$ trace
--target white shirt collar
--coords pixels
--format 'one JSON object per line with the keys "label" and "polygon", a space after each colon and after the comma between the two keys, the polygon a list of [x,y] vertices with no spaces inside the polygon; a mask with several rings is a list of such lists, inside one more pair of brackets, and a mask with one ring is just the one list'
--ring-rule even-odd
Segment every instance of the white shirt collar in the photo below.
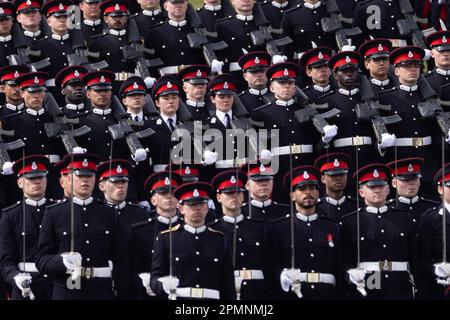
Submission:
{"label": "white shirt collar", "polygon": [[52,38],[59,41],[63,41],[69,39],[70,36],[69,33],[67,33],[63,35],[52,34]]}
{"label": "white shirt collar", "polygon": [[24,108],[24,104],[22,103],[18,105],[17,106],[9,103],[6,103],[5,106],[8,109],[14,111],[19,111],[23,109]]}
{"label": "white shirt collar", "polygon": [[261,201],[253,199],[252,201],[251,199],[251,205],[261,208],[269,206],[272,204],[272,200],[270,199],[263,201]]}
{"label": "white shirt collar", "polygon": [[316,213],[312,215],[308,216],[304,215],[299,212],[297,212],[296,217],[301,220],[305,222],[310,222],[315,220],[319,217],[318,216]]}
{"label": "white shirt collar", "polygon": [[235,224],[233,223],[238,223],[244,220],[244,216],[241,214],[236,217],[232,217],[224,215],[223,218],[224,221],[230,223]]}
{"label": "white shirt collar", "polygon": [[41,30],[35,31],[37,32],[33,32],[25,30],[24,31],[24,35],[29,37],[33,37],[32,38],[40,36],[42,32]]}
{"label": "white shirt collar", "polygon": [[272,6],[273,6],[277,8],[284,8],[288,6],[288,1],[282,2],[284,3],[279,3],[275,1],[273,1],[271,2]]}
{"label": "white shirt collar", "polygon": [[410,86],[401,84],[399,87],[401,90],[408,92],[413,92],[418,90],[418,85],[416,85]]}
{"label": "white shirt collar", "polygon": [[374,207],[370,206],[367,206],[366,209],[367,212],[377,214],[386,212],[388,209],[389,208],[385,205],[379,208]]}
{"label": "white shirt collar", "polygon": [[198,102],[190,100],[186,100],[186,104],[193,107],[205,107],[205,103],[204,101],[200,101]]}
{"label": "white shirt collar", "polygon": [[0,36],[0,42],[7,42],[11,41],[12,37],[11,35],[8,35],[4,37],[2,36]]}
{"label": "white shirt collar", "polygon": [[314,90],[321,92],[328,92],[330,90],[331,86],[330,85],[322,86],[314,84],[316,85],[313,86]]}
{"label": "white shirt collar", "polygon": [[294,99],[291,99],[287,101],[281,100],[276,100],[275,103],[280,106],[290,106],[295,103]]}
{"label": "white shirt collar", "polygon": [[347,90],[342,88],[339,88],[339,92],[344,95],[351,96],[352,96],[358,93],[359,92],[359,88],[355,88],[351,90]]}
{"label": "white shirt collar", "polygon": [[170,128],[168,120],[170,117],[173,121],[173,126],[176,127],[177,121],[177,116],[176,114],[171,117],[166,116],[166,115],[161,113],[161,117],[168,127]]}
{"label": "white shirt collar", "polygon": [[73,197],[73,202],[78,205],[82,206],[86,206],[92,203],[93,201],[93,197],[88,197],[90,198],[84,199],[84,200],[77,197]]}
{"label": "white shirt collar", "polygon": [[199,234],[205,231],[206,230],[206,226],[204,225],[200,227],[195,228],[187,224],[185,224],[184,227],[185,230],[192,234]]}
{"label": "white shirt collar", "polygon": [[92,109],[93,113],[94,113],[98,115],[108,115],[112,112],[111,108],[102,109],[98,108],[94,108]]}
{"label": "white shirt collar", "polygon": [[267,93],[268,92],[268,88],[263,88],[262,90],[258,90],[253,88],[249,88],[249,90],[248,90],[250,94],[261,96]]}
{"label": "white shirt collar", "polygon": [[413,204],[417,202],[418,202],[419,198],[419,196],[416,196],[412,198],[402,197],[404,196],[399,196],[398,200],[401,202],[410,205],[408,204]]}
{"label": "white shirt collar", "polygon": [[321,1],[316,2],[318,3],[313,4],[305,2],[304,1],[304,6],[309,9],[315,9],[321,6],[322,2],[321,4]]}
{"label": "white shirt collar", "polygon": [[31,199],[26,198],[25,201],[26,204],[32,206],[37,207],[35,206],[39,207],[45,204],[46,202],[46,198],[44,197],[45,198],[41,198],[41,199],[36,201]]}
{"label": "white shirt collar", "polygon": [[68,103],[67,105],[66,103],[66,108],[70,110],[79,110],[84,109],[84,103],[78,104],[72,104]]}
{"label": "white shirt collar", "polygon": [[134,122],[136,116],[138,117],[139,121],[142,121],[144,117],[143,111],[141,111],[137,114],[135,114],[128,112],[128,113],[131,117]]}
{"label": "white shirt collar", "polygon": [[121,203],[117,204],[115,204],[108,202],[108,204],[118,210],[119,210],[123,209],[126,205],[126,201],[122,201]]}
{"label": "white shirt collar", "polygon": [[226,122],[225,118],[226,119],[225,115],[228,114],[230,118],[231,121],[233,119],[232,114],[232,110],[231,110],[227,112],[226,113],[219,110],[216,110],[216,115],[219,120],[225,125],[223,126],[226,126]]}
{"label": "white shirt collar", "polygon": [[389,85],[390,81],[389,79],[384,80],[380,80],[373,78],[370,79],[370,80],[374,85],[379,86],[384,86]]}
{"label": "white shirt collar", "polygon": [[187,23],[187,21],[185,20],[179,21],[179,22],[172,20],[169,19],[168,22],[171,26],[178,27],[182,27],[186,25]]}
{"label": "white shirt collar", "polygon": [[204,4],[204,8],[209,11],[220,11],[222,8],[221,4],[217,5]]}
{"label": "white shirt collar", "polygon": [[437,73],[443,76],[449,76],[450,74],[450,70],[445,70],[440,68],[436,68],[436,73]]}
{"label": "white shirt collar", "polygon": [[[450,212],[450,203],[449,205],[446,201],[444,204],[444,206],[447,212]],[[443,215],[443,210],[442,208],[438,211],[439,215]]]}
{"label": "white shirt collar", "polygon": [[252,21],[254,17],[252,16],[254,15],[250,15],[246,16],[240,14],[236,14],[236,18],[243,21]]}
{"label": "white shirt collar", "polygon": [[101,19],[94,20],[90,20],[86,19],[83,22],[85,25],[92,26],[100,25],[101,23]]}
{"label": "white shirt collar", "polygon": [[126,29],[120,30],[119,31],[112,29],[111,30],[110,28],[109,33],[115,36],[121,36],[126,35]]}
{"label": "white shirt collar", "polygon": [[45,109],[43,108],[40,109],[36,111],[36,110],[30,108],[26,108],[26,112],[31,115],[35,116],[42,115],[45,111]]}
{"label": "white shirt collar", "polygon": [[161,13],[161,10],[160,9],[156,9],[154,10],[143,10],[142,13],[143,15],[150,16],[155,16]]}
{"label": "white shirt collar", "polygon": [[346,198],[345,196],[344,196],[338,200],[336,200],[332,198],[327,196],[326,198],[325,198],[327,202],[335,206],[339,206],[343,204],[345,202]]}
{"label": "white shirt collar", "polygon": [[157,215],[157,220],[162,223],[168,225],[171,223],[173,224],[177,222],[178,220],[178,216],[175,215],[174,217],[170,218],[164,217],[160,215]]}

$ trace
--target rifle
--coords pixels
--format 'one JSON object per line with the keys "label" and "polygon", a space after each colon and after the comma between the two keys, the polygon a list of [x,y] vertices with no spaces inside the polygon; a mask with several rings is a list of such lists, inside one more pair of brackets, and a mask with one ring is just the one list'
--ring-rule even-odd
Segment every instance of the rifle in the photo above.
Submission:
{"label": "rifle", "polygon": [[420,93],[422,97],[425,101],[418,104],[418,108],[419,112],[424,119],[436,119],[437,122],[447,142],[449,139],[450,121],[449,114],[443,110],[442,106],[450,106],[450,101],[442,101],[438,98],[436,94],[426,79],[423,75],[421,75],[418,84]]}
{"label": "rifle", "polygon": [[[372,125],[378,144],[381,144],[382,140],[382,133],[388,133],[386,126],[388,124],[392,124],[397,123],[402,121],[401,117],[397,114],[395,115],[383,117],[379,114],[379,110],[391,111],[391,105],[382,105],[378,102],[377,97],[374,93],[370,85],[369,81],[365,75],[360,74],[360,89],[362,101],[356,105],[355,110],[357,118],[362,120],[371,121]],[[386,151],[379,148],[379,154],[384,155]]]}
{"label": "rifle", "polygon": [[[114,117],[119,123],[109,126],[108,129],[113,140],[116,140],[125,138],[128,148],[133,156],[138,149],[144,149],[142,145],[139,140],[140,139],[148,137],[154,134],[156,132],[150,128],[137,132],[136,133],[132,126],[142,126],[144,122],[137,122],[133,121],[123,108],[119,100],[116,95],[113,95],[111,105],[112,113]],[[146,148],[147,153],[150,151]]]}
{"label": "rifle", "polygon": [[49,60],[45,59],[37,62],[33,62],[30,60],[30,56],[35,57],[41,57],[41,51],[31,50],[28,42],[24,35],[22,30],[18,24],[14,24],[11,33],[17,54],[12,54],[7,57],[8,60],[11,65],[26,65],[35,69],[36,70],[40,70],[50,66]]}
{"label": "rifle", "polygon": [[253,44],[257,46],[265,45],[268,53],[272,56],[277,55],[281,55],[279,47],[287,45],[293,42],[291,38],[287,36],[280,38],[274,39],[272,34],[282,35],[283,31],[282,29],[274,29],[271,27],[269,22],[264,15],[263,11],[258,3],[255,3],[253,10],[254,20],[256,25],[259,29],[250,32],[250,36]]}
{"label": "rifle", "polygon": [[57,138],[61,138],[64,146],[68,154],[73,153],[74,148],[79,147],[74,137],[79,137],[84,135],[91,131],[91,128],[85,125],[76,129],[72,129],[73,125],[80,123],[78,118],[72,119],[68,119],[63,113],[59,107],[56,101],[51,93],[47,92],[45,95],[45,98],[44,102],[46,110],[53,119],[54,122],[48,122],[44,124],[44,127],[48,138],[52,139]]}
{"label": "rifle", "polygon": [[344,45],[351,45],[351,37],[362,34],[361,28],[357,27],[348,29],[344,29],[342,22],[347,22],[343,17],[337,4],[335,0],[326,0],[326,7],[327,13],[330,17],[325,17],[321,19],[321,23],[322,29],[325,33],[335,33],[336,42],[340,50]]}
{"label": "rifle", "polygon": [[9,150],[16,150],[25,147],[25,143],[20,139],[14,140],[16,141],[8,142],[8,143],[3,141],[3,136],[13,137],[14,135],[14,130],[5,130],[0,128],[0,170],[6,162],[11,162],[11,160],[8,153]]}
{"label": "rifle", "polygon": [[89,63],[88,57],[99,58],[101,53],[97,52],[95,53],[90,51],[89,51],[85,43],[81,30],[76,28],[71,31],[72,50],[73,48],[74,52],[66,56],[70,66],[79,65],[83,66],[89,70],[87,71],[92,71],[96,70],[105,69],[108,67],[108,63],[104,60],[96,63]]}
{"label": "rifle", "polygon": [[209,42],[208,37],[213,38],[217,38],[217,33],[207,31],[197,13],[191,4],[189,2],[186,14],[190,25],[194,30],[195,32],[187,34],[187,39],[190,47],[196,49],[202,49],[204,57],[210,67],[213,60],[219,60],[214,52],[218,51],[223,50],[229,46],[223,41],[212,43]]}
{"label": "rifle", "polygon": [[397,21],[397,25],[399,32],[402,36],[406,36],[411,37],[413,44],[422,48],[427,49],[424,39],[425,35],[424,32],[419,29],[417,23],[426,24],[429,20],[426,18],[418,18],[413,9],[409,0],[398,0],[401,12],[405,19],[401,19]]}

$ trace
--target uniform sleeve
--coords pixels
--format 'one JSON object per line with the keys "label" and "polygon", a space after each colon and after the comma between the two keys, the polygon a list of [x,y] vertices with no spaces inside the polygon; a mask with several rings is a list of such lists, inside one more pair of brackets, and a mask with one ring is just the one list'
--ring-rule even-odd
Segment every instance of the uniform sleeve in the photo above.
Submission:
{"label": "uniform sleeve", "polygon": [[0,268],[2,277],[9,283],[14,286],[14,281],[13,279],[20,271],[17,266],[19,261],[17,244],[15,240],[14,228],[14,224],[11,218],[8,213],[4,213],[0,221]]}
{"label": "uniform sleeve", "polygon": [[153,256],[152,260],[151,283],[151,287],[153,291],[159,296],[164,297],[168,297],[164,290],[162,284],[158,279],[161,277],[168,276],[169,274],[169,262],[168,249],[165,244],[163,239],[162,234],[159,234],[155,241],[155,247]]}
{"label": "uniform sleeve", "polygon": [[232,249],[226,237],[224,235],[224,258],[222,267],[222,271],[220,296],[221,300],[236,300],[236,291],[234,279],[234,273],[232,261]]}
{"label": "uniform sleeve", "polygon": [[130,245],[130,260],[131,270],[130,276],[132,277],[131,282],[131,293],[132,299],[137,299],[139,300],[143,298],[144,289],[141,281],[138,274],[142,272],[150,272],[150,269],[145,268],[144,260],[151,259],[151,256],[149,257],[144,256],[142,248],[143,244],[137,234],[137,231],[133,228],[131,232]]}
{"label": "uniform sleeve", "polygon": [[420,225],[418,231],[418,249],[419,259],[421,274],[425,281],[435,281],[432,252],[433,252],[432,243],[433,245],[433,232],[432,223],[433,221],[431,212],[423,217]]}
{"label": "uniform sleeve", "polygon": [[113,246],[114,250],[114,261],[113,276],[115,287],[117,291],[117,297],[120,299],[130,299],[131,283],[131,271],[128,250],[129,244],[126,240],[126,227],[124,222],[122,219],[118,219],[118,216],[113,213],[115,218],[116,225],[114,237],[114,242]]}

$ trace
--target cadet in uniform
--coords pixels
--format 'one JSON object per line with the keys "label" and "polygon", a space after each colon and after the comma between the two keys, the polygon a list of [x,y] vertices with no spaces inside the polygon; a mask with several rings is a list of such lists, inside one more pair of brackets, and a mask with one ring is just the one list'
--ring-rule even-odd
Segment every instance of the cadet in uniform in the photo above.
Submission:
{"label": "cadet in uniform", "polygon": [[427,45],[431,51],[431,56],[434,58],[435,68],[426,75],[428,81],[441,100],[448,101],[450,100],[450,58],[450,31],[442,31],[429,35],[425,40]]}
{"label": "cadet in uniform", "polygon": [[0,109],[0,113],[1,117],[3,117],[11,114],[15,114],[19,111],[21,111],[24,107],[23,99],[20,93],[20,89],[16,81],[17,78],[22,75],[30,72],[30,68],[26,66],[18,65],[6,65],[0,69],[0,92],[4,93],[5,97],[5,103]]}
{"label": "cadet in uniform", "polygon": [[197,9],[197,13],[201,20],[207,31],[212,32],[216,32],[216,21],[235,14],[234,10],[228,0],[204,0],[202,6]]}
{"label": "cadet in uniform", "polygon": [[[207,183],[198,182],[182,185],[176,189],[174,195],[180,201],[179,206],[180,213],[184,216],[184,225],[178,225],[160,233],[155,241],[151,275],[151,288],[158,296],[165,297],[170,294],[176,293],[177,299],[197,299],[232,300],[236,299],[232,259],[232,244],[223,233],[205,226],[205,217],[208,211],[207,204],[212,187]],[[173,265],[173,275],[169,273],[170,265]]]}
{"label": "cadet in uniform", "polygon": [[[268,241],[272,246],[270,250],[272,260],[273,276],[280,299],[290,299],[301,298],[297,290],[296,294],[288,293],[293,285],[300,284],[301,295],[307,300],[316,299],[320,300],[327,299],[337,299],[341,282],[340,278],[342,270],[339,225],[334,222],[317,214],[316,207],[319,196],[319,174],[313,166],[300,166],[287,173],[284,179],[284,187],[289,190],[291,199],[294,203],[295,212],[274,222],[270,232]],[[292,251],[291,246],[295,246],[295,257],[291,257]],[[294,238],[290,237],[292,224],[294,229]],[[294,259],[294,266],[290,263]]]}
{"label": "cadet in uniform", "polygon": [[[122,268],[126,263],[126,251],[122,228],[118,216],[113,208],[98,200],[92,199],[92,193],[95,183],[95,172],[99,157],[87,154],[69,154],[64,158],[68,163],[68,183],[72,184],[73,178],[73,212],[71,212],[71,201],[66,199],[52,206],[47,207],[43,220],[36,259],[36,266],[41,273],[47,274],[53,282],[53,300],[89,300],[114,299],[116,290],[118,297],[126,299],[128,270]],[[71,227],[71,219],[72,213],[75,222]]]}
{"label": "cadet in uniform", "polygon": [[45,38],[45,31],[40,29],[42,17],[40,12],[42,5],[42,0],[18,0],[14,2],[15,6],[16,18],[17,23],[19,23],[22,29],[29,46],[33,45],[39,40]]}
{"label": "cadet in uniform", "polygon": [[50,163],[44,155],[30,155],[15,162],[13,169],[18,178],[17,183],[22,190],[24,199],[16,204],[4,209],[0,224],[0,264],[2,277],[12,286],[12,300],[19,300],[27,299],[47,300],[51,298],[51,284],[46,276],[38,271],[35,264],[35,258],[45,207],[53,203],[45,198],[45,192],[47,181],[46,177]]}
{"label": "cadet in uniform", "polygon": [[79,6],[82,12],[83,19],[82,19],[81,23],[77,24],[81,30],[84,40],[89,47],[91,41],[91,37],[95,35],[101,34],[103,31],[104,25],[101,19],[100,3],[103,1],[99,0],[83,0],[79,2]]}
{"label": "cadet in uniform", "polygon": [[141,11],[131,16],[130,19],[135,19],[141,38],[145,38],[148,30],[150,27],[163,21],[167,18],[166,12],[160,8],[160,1],[154,0],[138,0],[140,7]]}
{"label": "cadet in uniform", "polygon": [[325,196],[319,199],[317,206],[317,210],[327,218],[336,222],[341,222],[343,216],[349,213],[357,210],[357,201],[344,193],[347,186],[347,176],[351,160],[350,156],[344,153],[329,153],[323,155],[316,159],[314,166],[321,172],[321,181],[325,187]]}
{"label": "cadet in uniform", "polygon": [[370,75],[370,81],[372,89],[376,94],[380,91],[388,90],[395,87],[395,81],[389,74],[390,69],[389,54],[392,48],[392,43],[386,39],[374,39],[364,43],[359,49],[359,53],[364,59],[364,64]]}
{"label": "cadet in uniform", "polygon": [[151,278],[150,273],[152,266],[152,258],[154,251],[154,242],[157,236],[160,232],[176,226],[182,221],[177,214],[177,206],[178,202],[173,193],[176,188],[182,184],[182,179],[176,172],[162,171],[154,174],[147,179],[145,183],[145,188],[150,194],[150,201],[155,208],[151,213],[151,217],[144,221],[133,224],[131,232],[130,251],[130,258],[132,275],[133,279],[132,297],[136,299],[142,299],[155,295],[150,287],[150,282]]}
{"label": "cadet in uniform", "polygon": [[11,54],[15,54],[16,52],[13,41],[11,33],[12,27],[14,22],[12,18],[14,11],[14,4],[11,2],[1,2],[0,5],[0,62],[0,66],[7,66],[8,64],[7,56]]}
{"label": "cadet in uniform", "polygon": [[215,229],[223,232],[233,245],[233,250],[232,254],[235,279],[235,285],[238,299],[245,300],[266,299],[269,297],[268,276],[266,269],[268,267],[265,235],[264,220],[246,217],[242,213],[242,206],[244,199],[245,184],[248,177],[242,171],[234,170],[227,170],[220,173],[213,178],[212,184],[217,193],[216,199],[222,208],[223,216],[215,221],[210,226]]}
{"label": "cadet in uniform", "polygon": [[[352,298],[361,297],[360,293],[355,291],[355,284],[359,291],[364,293],[368,299],[381,299],[385,300],[400,299],[414,299],[414,275],[416,275],[417,259],[417,251],[415,230],[412,219],[408,213],[385,205],[389,193],[388,178],[391,173],[388,166],[381,164],[370,164],[360,169],[353,177],[358,179],[360,196],[364,198],[365,204],[360,210],[349,214],[343,218],[343,249],[345,265],[349,279],[352,284],[349,293]],[[368,281],[370,276],[378,278],[372,282]],[[359,216],[359,228],[358,224],[358,214]],[[356,258],[360,256],[360,261]]]}
{"label": "cadet in uniform", "polygon": [[269,22],[272,27],[278,29],[281,27],[281,22],[285,12],[289,9],[294,7],[302,1],[298,0],[278,0],[274,1],[264,0],[260,4],[265,16]]}

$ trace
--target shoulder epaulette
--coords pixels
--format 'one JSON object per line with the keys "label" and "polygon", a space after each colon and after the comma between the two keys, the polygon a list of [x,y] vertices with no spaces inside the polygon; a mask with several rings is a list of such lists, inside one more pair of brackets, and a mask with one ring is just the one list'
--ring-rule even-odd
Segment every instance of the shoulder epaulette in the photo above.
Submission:
{"label": "shoulder epaulette", "polygon": [[20,206],[22,202],[21,201],[17,201],[17,202],[7,207],[2,209],[3,212],[6,212],[11,210],[19,206],[19,204]]}
{"label": "shoulder epaulette", "polygon": [[272,224],[273,222],[274,224],[280,222],[285,221],[283,220],[289,219],[291,215],[289,214],[284,215],[286,216],[279,217],[275,219],[272,220]]}
{"label": "shoulder epaulette", "polygon": [[266,108],[274,104],[270,102],[271,103],[267,103],[258,107],[254,109],[254,112],[256,112]]}
{"label": "shoulder epaulette", "polygon": [[166,230],[162,231],[161,234],[170,233],[168,232],[176,231],[180,228],[181,224],[179,224],[175,226]]}
{"label": "shoulder epaulette", "polygon": [[350,217],[356,214],[357,212],[362,210],[362,208],[359,208],[358,210],[351,212],[342,216],[342,220]]}
{"label": "shoulder epaulette", "polygon": [[22,110],[20,111],[8,114],[2,117],[2,120],[8,119],[22,114],[23,112]]}
{"label": "shoulder epaulette", "polygon": [[150,25],[148,28],[151,29],[157,27],[158,27],[164,24],[165,21],[159,21],[158,23]]}
{"label": "shoulder epaulette", "polygon": [[284,13],[288,13],[296,10],[303,6],[304,5],[300,3],[298,4],[297,5],[293,7],[288,9],[289,10],[284,11]]}
{"label": "shoulder epaulette", "polygon": [[67,201],[67,199],[63,199],[61,200],[57,200],[59,201],[55,203],[48,206],[46,207],[48,208],[52,208],[66,203]]}
{"label": "shoulder epaulette", "polygon": [[146,220],[135,223],[134,223],[130,226],[133,228],[138,228],[144,226],[146,226],[150,224],[155,221],[151,218],[149,218]]}
{"label": "shoulder epaulette", "polygon": [[421,197],[420,198],[421,200],[425,202],[437,205],[440,205],[440,202],[439,202],[432,200]]}
{"label": "shoulder epaulette", "polygon": [[378,95],[392,92],[396,91],[398,89],[395,87],[394,87],[381,91],[378,92]]}
{"label": "shoulder epaulette", "polygon": [[216,20],[216,24],[217,23],[227,20],[231,19],[233,17],[234,16],[230,15],[229,16],[219,19]]}
{"label": "shoulder epaulette", "polygon": [[209,231],[223,235],[224,235],[224,233],[218,230],[214,229],[210,227],[208,227],[208,229]]}
{"label": "shoulder epaulette", "polygon": [[106,34],[107,36],[107,32],[103,32],[105,33],[95,34],[90,36],[90,39],[94,39],[105,36]]}

